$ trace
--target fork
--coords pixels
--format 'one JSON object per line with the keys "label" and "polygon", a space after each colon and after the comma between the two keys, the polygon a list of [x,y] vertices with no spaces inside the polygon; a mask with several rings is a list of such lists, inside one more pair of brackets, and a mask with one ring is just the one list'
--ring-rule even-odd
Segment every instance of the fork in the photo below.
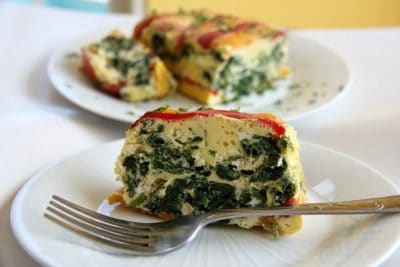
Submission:
{"label": "fork", "polygon": [[181,216],[173,220],[156,223],[142,223],[129,221],[104,215],[81,206],[54,194],[44,214],[45,217],[69,229],[122,250],[124,254],[141,255],[156,255],[171,252],[187,244],[193,240],[203,227],[209,224],[224,220],[243,217],[299,215],[346,214],[400,213],[400,195],[349,201],[303,204],[290,207],[264,208],[243,208],[219,210],[198,215]]}

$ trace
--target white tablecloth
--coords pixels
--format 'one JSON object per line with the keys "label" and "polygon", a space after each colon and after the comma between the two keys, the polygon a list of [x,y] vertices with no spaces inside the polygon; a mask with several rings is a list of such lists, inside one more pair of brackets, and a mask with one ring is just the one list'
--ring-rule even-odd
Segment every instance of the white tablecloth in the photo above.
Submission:
{"label": "white tablecloth", "polygon": [[[0,171],[0,267],[36,266],[32,259],[21,249],[12,234],[9,222],[9,212],[11,203],[18,189],[34,174],[40,169],[51,163],[93,146],[122,137],[128,125],[96,116],[71,104],[55,91],[48,80],[46,72],[47,62],[54,48],[72,38],[103,26],[126,24],[132,24],[132,18],[127,16],[98,15],[0,2]],[[328,146],[359,158],[380,171],[400,187],[400,33],[400,28],[384,28],[386,29],[296,31],[334,49],[348,62],[352,76],[352,86],[348,93],[334,104],[319,113],[292,123],[298,131],[300,139]],[[400,250],[397,250],[384,264],[384,266],[400,266]]]}

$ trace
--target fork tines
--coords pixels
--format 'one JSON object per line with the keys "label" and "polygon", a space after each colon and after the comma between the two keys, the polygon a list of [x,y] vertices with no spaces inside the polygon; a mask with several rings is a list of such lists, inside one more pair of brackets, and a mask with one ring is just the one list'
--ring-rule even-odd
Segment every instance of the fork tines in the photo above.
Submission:
{"label": "fork tines", "polygon": [[153,252],[151,238],[152,228],[147,224],[132,222],[107,216],[88,209],[55,195],[53,195],[44,215],[47,218],[65,227],[78,233],[110,245],[142,253],[149,253]]}

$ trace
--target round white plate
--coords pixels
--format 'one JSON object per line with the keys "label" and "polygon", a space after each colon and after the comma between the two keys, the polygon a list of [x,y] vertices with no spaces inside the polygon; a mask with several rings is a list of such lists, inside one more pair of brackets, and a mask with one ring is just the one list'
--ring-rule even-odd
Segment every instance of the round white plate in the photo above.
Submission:
{"label": "round white plate", "polygon": [[[52,194],[57,194],[95,210],[106,212],[105,198],[112,192],[119,188],[120,184],[114,179],[113,164],[122,144],[122,140],[103,145],[60,162],[40,172],[27,182],[17,195],[11,209],[11,222],[12,228],[19,242],[30,255],[42,264],[53,266],[165,266],[295,266],[371,266],[379,264],[395,250],[400,241],[400,215],[368,215],[304,216],[303,228],[296,235],[274,240],[269,234],[255,230],[249,231],[235,227],[223,226],[207,226],[192,243],[175,252],[166,255],[149,257],[122,256],[114,253],[106,246],[70,231],[42,216]],[[317,145],[303,144],[301,153],[308,189],[309,201],[327,201],[346,200],[399,194],[399,190],[387,179],[361,162],[329,149]],[[117,209],[110,212],[113,216],[141,221],[155,220],[127,209]]]}
{"label": "round white plate", "polygon": [[[287,121],[293,120],[317,111],[331,103],[349,87],[350,75],[348,68],[343,59],[330,49],[312,40],[289,32],[289,64],[293,71],[291,77],[279,83],[274,91],[266,92],[262,97],[258,96],[249,97],[237,102],[226,105],[219,105],[214,108],[229,109],[235,109],[240,107],[241,111],[248,112],[268,112],[278,114]],[[87,79],[77,66],[79,50],[82,45],[97,41],[111,31],[103,31],[86,35],[62,46],[51,57],[48,67],[48,74],[52,83],[59,92],[72,102],[90,111],[103,116],[120,121],[131,123],[146,111],[153,110],[161,106],[169,105],[171,107],[200,107],[201,105],[186,97],[176,92],[171,93],[167,98],[160,100],[155,100],[139,103],[130,103],[110,96],[96,89]]]}

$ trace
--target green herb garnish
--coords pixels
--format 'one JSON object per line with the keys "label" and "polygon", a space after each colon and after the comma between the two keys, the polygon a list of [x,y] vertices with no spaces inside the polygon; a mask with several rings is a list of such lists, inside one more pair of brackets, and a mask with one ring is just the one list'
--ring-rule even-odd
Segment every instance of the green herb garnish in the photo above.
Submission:
{"label": "green herb garnish", "polygon": [[75,52],[70,52],[65,54],[65,58],[70,59],[74,59],[79,58],[79,53]]}
{"label": "green herb garnish", "polygon": [[289,86],[289,90],[294,90],[300,88],[300,84],[298,83],[294,83],[290,85]]}
{"label": "green herb garnish", "polygon": [[178,111],[182,112],[186,112],[189,111],[190,107],[180,107],[179,106]]}
{"label": "green herb garnish", "polygon": [[275,106],[280,106],[282,104],[282,100],[279,99],[279,100],[274,101],[273,104]]}
{"label": "green herb garnish", "polygon": [[154,110],[154,112],[163,112],[169,108],[170,108],[167,104],[166,106],[162,106]]}

